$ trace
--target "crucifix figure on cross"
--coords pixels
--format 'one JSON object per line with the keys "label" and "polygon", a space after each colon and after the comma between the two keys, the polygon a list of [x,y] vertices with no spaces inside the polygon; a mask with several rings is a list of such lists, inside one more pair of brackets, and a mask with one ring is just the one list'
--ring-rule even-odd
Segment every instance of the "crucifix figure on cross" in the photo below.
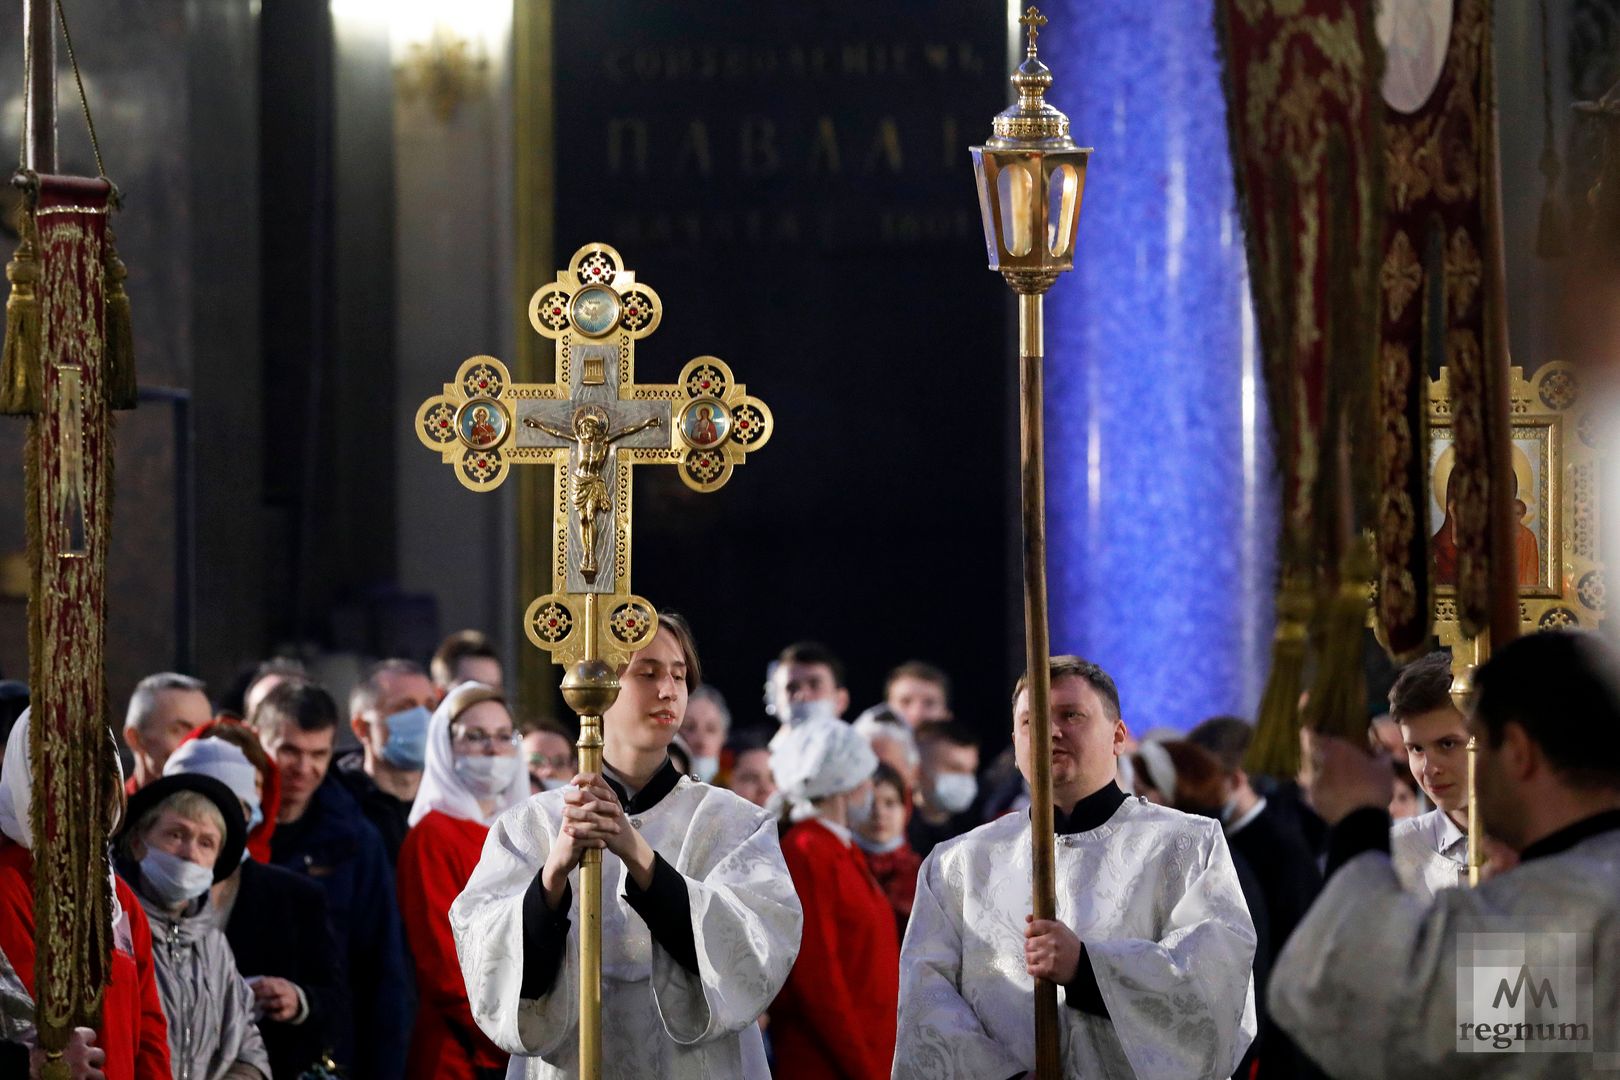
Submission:
{"label": "crucifix figure on cross", "polygon": [[572,506],[578,518],[578,535],[581,552],[580,573],[588,583],[594,582],[598,567],[596,559],[596,524],[598,518],[607,514],[612,508],[611,498],[603,474],[610,448],[625,437],[662,425],[661,418],[653,416],[610,433],[608,416],[600,406],[586,405],[574,411],[571,430],[554,426],[536,416],[524,417],[524,424],[561,439],[574,441]]}

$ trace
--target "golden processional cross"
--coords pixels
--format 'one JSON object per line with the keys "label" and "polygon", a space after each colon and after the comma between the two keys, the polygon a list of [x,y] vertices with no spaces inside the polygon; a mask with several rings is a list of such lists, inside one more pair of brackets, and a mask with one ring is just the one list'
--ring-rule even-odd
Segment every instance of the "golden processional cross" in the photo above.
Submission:
{"label": "golden processional cross", "polygon": [[[516,384],[501,361],[485,355],[465,360],[452,383],[422,405],[415,420],[418,438],[452,467],[461,484],[475,491],[494,490],[514,465],[555,465],[551,566],[553,591],[530,602],[523,625],[531,642],[566,668],[562,694],[579,717],[581,772],[601,773],[602,716],[619,692],[616,672],[657,633],[657,613],[651,603],[630,591],[632,465],[672,464],[687,486],[702,493],[719,489],[748,454],[768,443],[774,424],[769,408],[737,382],[726,364],[710,355],[690,360],[673,384],[638,384],[635,379],[635,343],[651,334],[661,322],[662,304],[654,290],[637,282],[614,247],[595,242],[579,249],[553,284],[544,285],[529,299],[528,316],[534,331],[555,342],[555,383]],[[600,1075],[601,854],[592,850],[580,869],[580,1076],[593,1080]]]}

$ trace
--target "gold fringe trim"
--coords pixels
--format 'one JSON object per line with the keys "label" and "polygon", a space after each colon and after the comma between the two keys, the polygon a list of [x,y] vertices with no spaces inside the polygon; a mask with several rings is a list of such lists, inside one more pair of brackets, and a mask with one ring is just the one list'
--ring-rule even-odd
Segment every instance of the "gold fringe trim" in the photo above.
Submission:
{"label": "gold fringe trim", "polygon": [[22,238],[5,270],[11,289],[7,302],[3,358],[0,358],[0,415],[37,415],[42,410],[42,329],[41,306],[37,290],[41,272],[37,254],[37,235],[31,210],[22,213]]}
{"label": "gold fringe trim", "polygon": [[1299,726],[1299,700],[1302,690],[1311,603],[1311,593],[1308,577],[1291,572],[1286,576],[1277,601],[1277,623],[1273,644],[1272,667],[1259,708],[1254,737],[1245,757],[1244,768],[1249,774],[1284,778],[1294,778],[1300,766]]}
{"label": "gold fringe trim", "polygon": [[115,237],[109,225],[105,232],[104,248],[105,352],[108,406],[116,411],[136,408],[138,391],[134,352],[131,305],[123,283],[129,274],[117,251]]}
{"label": "gold fringe trim", "polygon": [[1363,670],[1364,638],[1371,593],[1370,582],[1376,565],[1370,538],[1363,536],[1351,544],[1341,561],[1337,587],[1323,595],[1319,608],[1322,634],[1316,674],[1305,709],[1304,724],[1316,731],[1364,744],[1369,723],[1366,707],[1365,682]]}

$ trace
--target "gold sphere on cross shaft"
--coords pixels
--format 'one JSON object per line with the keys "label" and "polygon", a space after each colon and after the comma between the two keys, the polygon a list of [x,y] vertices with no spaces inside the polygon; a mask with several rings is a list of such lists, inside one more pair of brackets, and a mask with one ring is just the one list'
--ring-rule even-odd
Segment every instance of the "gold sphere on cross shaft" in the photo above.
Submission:
{"label": "gold sphere on cross shaft", "polygon": [[584,660],[568,668],[561,684],[562,694],[567,704],[580,716],[601,716],[614,702],[620,690],[620,684],[613,668],[601,660]]}

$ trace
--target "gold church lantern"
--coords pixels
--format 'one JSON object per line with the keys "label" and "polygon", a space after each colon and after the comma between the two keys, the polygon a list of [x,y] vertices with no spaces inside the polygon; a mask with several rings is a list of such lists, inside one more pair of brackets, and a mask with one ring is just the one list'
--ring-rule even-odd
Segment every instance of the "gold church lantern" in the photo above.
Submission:
{"label": "gold church lantern", "polygon": [[[994,117],[992,138],[983,146],[971,147],[990,268],[1000,272],[1019,299],[1021,460],[1024,599],[1028,706],[1030,719],[1032,910],[1035,919],[1055,919],[1054,807],[1052,793],[1048,607],[1045,560],[1043,378],[1044,356],[1044,295],[1060,274],[1072,269],[1089,148],[1078,147],[1070,137],[1068,117],[1044,100],[1054,76],[1037,55],[1036,38],[1046,20],[1033,5],[1019,21],[1028,33],[1026,56],[1011,79],[1019,94],[1016,104]],[[1038,1080],[1059,1080],[1061,1073],[1056,987],[1049,979],[1037,979],[1035,989],[1035,1074]]]}
{"label": "gold church lantern", "polygon": [[993,136],[982,146],[971,147],[990,270],[1000,271],[1020,295],[1044,293],[1061,273],[1072,269],[1089,149],[1078,147],[1069,135],[1069,119],[1043,97],[1054,81],[1051,70],[1037,57],[1038,28],[1047,21],[1032,5],[1020,21],[1029,30],[1026,56],[1011,79],[1018,92],[1018,101],[993,119]]}

